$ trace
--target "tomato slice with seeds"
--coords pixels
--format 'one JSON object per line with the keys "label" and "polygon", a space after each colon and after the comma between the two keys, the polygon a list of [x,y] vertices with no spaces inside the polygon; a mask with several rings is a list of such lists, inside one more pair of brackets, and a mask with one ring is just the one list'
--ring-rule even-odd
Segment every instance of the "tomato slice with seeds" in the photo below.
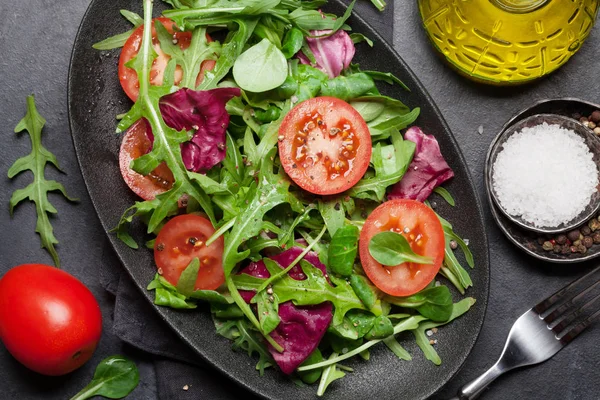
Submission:
{"label": "tomato slice with seeds", "polygon": [[121,145],[119,157],[120,170],[124,180],[132,191],[145,200],[152,200],[157,195],[171,189],[174,182],[174,178],[171,171],[163,161],[156,169],[146,176],[139,174],[130,168],[131,162],[135,159],[147,153],[151,148],[152,144],[148,138],[149,124],[145,119],[140,119],[133,124],[127,131],[124,136]]}
{"label": "tomato slice with seeds", "polygon": [[[444,259],[445,241],[442,225],[433,210],[417,200],[400,199],[387,201],[376,208],[366,220],[361,232],[359,246],[360,258],[364,271],[371,281],[382,291],[393,296],[409,296],[425,288],[434,278],[438,272]],[[371,238],[382,231],[391,231],[396,232],[404,236],[410,244],[413,251],[417,254],[434,259],[432,264],[405,263],[395,266],[384,266],[376,261],[371,255],[368,248]]]}
{"label": "tomato slice with seeds", "polygon": [[354,186],[364,175],[369,165],[372,149],[371,139],[368,127],[361,115],[348,102],[332,97],[318,97],[304,101],[292,109],[285,117],[279,130],[279,153],[283,168],[290,178],[300,187],[314,194],[327,195],[340,193]]}
{"label": "tomato slice with seeds", "polygon": [[154,256],[158,271],[169,283],[176,285],[181,274],[195,257],[200,260],[200,267],[195,286],[195,290],[215,290],[225,282],[225,278],[222,266],[222,258],[224,247],[224,240],[222,236],[208,246],[204,245],[206,241],[216,231],[209,220],[196,214],[186,214],[177,216],[168,221],[159,232],[155,241]]}
{"label": "tomato slice with seeds", "polygon": [[[164,75],[164,71],[171,57],[161,50],[154,25],[155,21],[161,22],[168,32],[173,35],[173,41],[177,43],[182,50],[187,49],[190,45],[192,37],[192,32],[183,32],[179,30],[173,21],[167,18],[161,17],[153,20],[152,33],[152,44],[158,56],[154,59],[150,74],[150,83],[153,85],[162,85]],[[142,41],[144,25],[141,25],[133,32],[124,45],[119,59],[118,72],[121,85],[126,94],[132,101],[136,101],[139,94],[139,83],[136,71],[125,65],[138,54]],[[201,64],[201,68],[195,84],[199,85],[203,79],[205,71],[214,69],[215,64],[215,60],[206,60]],[[175,85],[179,84],[184,73],[178,64],[175,73]],[[208,42],[212,42],[212,38],[207,33],[206,37]]]}

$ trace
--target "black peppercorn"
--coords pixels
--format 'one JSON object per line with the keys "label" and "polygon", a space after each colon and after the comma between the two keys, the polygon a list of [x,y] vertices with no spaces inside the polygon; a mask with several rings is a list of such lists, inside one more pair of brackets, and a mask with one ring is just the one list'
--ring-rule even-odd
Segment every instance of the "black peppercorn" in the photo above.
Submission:
{"label": "black peppercorn", "polygon": [[596,232],[592,237],[594,243],[596,244],[600,244],[600,232]]}
{"label": "black peppercorn", "polygon": [[593,238],[590,236],[584,236],[583,243],[583,245],[587,248],[591,248],[594,242]]}
{"label": "black peppercorn", "polygon": [[567,236],[563,234],[559,235],[555,238],[556,243],[563,245],[567,242]]}
{"label": "black peppercorn", "polygon": [[589,236],[591,234],[591,230],[589,226],[583,226],[581,229],[581,233],[585,236]]}
{"label": "black peppercorn", "polygon": [[568,232],[567,237],[571,242],[574,242],[579,239],[580,233],[581,232],[578,229]]}
{"label": "black peppercorn", "polygon": [[590,120],[596,123],[600,122],[600,110],[597,110],[593,112],[590,117]]}

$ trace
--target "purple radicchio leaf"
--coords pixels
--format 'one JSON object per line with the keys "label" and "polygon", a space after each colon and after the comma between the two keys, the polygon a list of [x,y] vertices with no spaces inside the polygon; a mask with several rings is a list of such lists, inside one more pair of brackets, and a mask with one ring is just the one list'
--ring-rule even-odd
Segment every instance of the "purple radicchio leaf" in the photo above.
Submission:
{"label": "purple radicchio leaf", "polygon": [[393,186],[391,191],[388,195],[388,199],[413,199],[421,202],[428,198],[435,188],[454,176],[452,169],[447,164],[440,151],[439,144],[433,135],[426,135],[419,127],[411,127],[404,135],[405,139],[414,142],[416,145],[414,157],[407,171],[402,180]]}
{"label": "purple radicchio leaf", "polygon": [[[342,30],[338,30],[334,35],[321,38],[307,38],[305,39],[316,60],[316,64],[311,63],[307,56],[300,51],[297,56],[301,63],[310,65],[328,74],[331,79],[339,76],[342,71],[349,67],[355,53],[355,47],[353,42],[348,33]],[[332,31],[330,30],[315,30],[310,32],[312,36],[317,36],[324,35]]]}
{"label": "purple radicchio leaf", "polygon": [[159,102],[159,106],[163,119],[168,126],[177,130],[196,130],[191,140],[181,145],[182,157],[186,168],[191,171],[198,172],[205,172],[223,160],[226,155],[226,142],[225,133],[228,126],[230,117],[225,108],[226,103],[235,96],[240,96],[241,92],[239,88],[219,88],[206,91],[196,91],[185,87],[176,92],[162,97]]}
{"label": "purple radicchio leaf", "polygon": [[[332,319],[333,306],[327,302],[312,306],[296,306],[290,301],[279,305],[279,316],[281,321],[277,327],[271,334],[274,340],[283,347],[284,351],[280,353],[269,345],[269,351],[284,374],[291,374],[315,350],[326,331]],[[288,266],[301,254],[302,249],[298,247],[293,247],[277,255],[270,257],[284,269]],[[270,275],[263,261],[251,263],[239,272],[260,278],[268,278]],[[326,267],[319,260],[316,252],[309,252],[303,259],[322,271],[327,278]],[[289,276],[296,280],[303,280],[307,278],[298,263],[289,272]],[[254,292],[240,290],[240,294],[248,304],[254,296]]]}

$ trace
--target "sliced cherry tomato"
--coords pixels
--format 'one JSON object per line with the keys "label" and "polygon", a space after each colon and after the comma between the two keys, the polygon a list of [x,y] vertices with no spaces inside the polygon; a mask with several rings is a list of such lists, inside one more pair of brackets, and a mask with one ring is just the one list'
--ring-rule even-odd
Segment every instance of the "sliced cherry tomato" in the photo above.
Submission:
{"label": "sliced cherry tomato", "polygon": [[181,274],[194,258],[198,258],[200,262],[200,267],[195,286],[196,290],[214,290],[224,283],[225,279],[222,264],[222,258],[224,247],[224,240],[222,236],[208,246],[205,245],[206,240],[216,231],[209,220],[201,216],[193,214],[186,214],[177,216],[168,221],[160,231],[155,241],[154,256],[159,272],[170,284],[176,285]]}
{"label": "sliced cherry tomato", "polygon": [[333,97],[318,97],[301,102],[286,115],[279,130],[279,153],[284,170],[297,185],[313,194],[328,195],[340,193],[354,186],[363,176],[368,168],[372,150],[371,138],[368,127],[361,115],[350,105],[344,101]]}
{"label": "sliced cherry tomato", "polygon": [[[365,272],[371,281],[382,291],[393,296],[409,296],[425,288],[434,278],[438,272],[444,259],[445,241],[442,225],[433,211],[422,203],[414,200],[400,199],[385,202],[375,209],[366,220],[361,232],[359,245],[361,263]],[[371,238],[382,231],[392,231],[403,235],[409,242],[413,251],[418,254],[433,259],[433,264],[404,263],[396,266],[384,266],[373,259],[368,248]]]}
{"label": "sliced cherry tomato", "polygon": [[146,176],[139,174],[130,168],[131,161],[147,153],[150,149],[152,145],[147,134],[149,126],[145,119],[140,119],[131,126],[124,135],[119,154],[119,161],[121,173],[126,183],[134,193],[146,200],[153,200],[155,196],[168,190],[172,187],[174,180],[173,174],[164,162],[159,165],[156,169]]}
{"label": "sliced cherry tomato", "polygon": [[[139,93],[139,83],[136,71],[124,65],[137,55],[141,46],[143,34],[143,24],[133,32],[124,45],[120,56],[118,70],[120,83],[128,97],[133,101],[136,101]],[[154,85],[161,85],[163,81],[164,71],[170,58],[170,56],[161,51],[160,44],[153,24],[152,31],[152,41],[154,49],[158,55],[153,62],[150,74],[150,83]],[[167,18],[162,17],[152,20],[161,22],[182,50],[187,49],[191,42],[192,36],[192,32],[183,32],[178,29],[174,22]],[[203,79],[205,71],[213,69],[215,64],[214,60],[207,60],[202,63],[196,83],[197,86]],[[177,85],[181,81],[183,74],[181,67],[177,65],[175,75],[175,84]],[[212,38],[207,33],[206,37],[208,42],[212,42]]]}
{"label": "sliced cherry tomato", "polygon": [[10,353],[21,363],[32,370],[45,375],[56,376],[66,374],[78,368],[91,358],[101,337],[102,327],[102,315],[98,303],[89,289],[76,278],[63,270],[43,264],[23,264],[9,270],[0,280],[0,338]]}

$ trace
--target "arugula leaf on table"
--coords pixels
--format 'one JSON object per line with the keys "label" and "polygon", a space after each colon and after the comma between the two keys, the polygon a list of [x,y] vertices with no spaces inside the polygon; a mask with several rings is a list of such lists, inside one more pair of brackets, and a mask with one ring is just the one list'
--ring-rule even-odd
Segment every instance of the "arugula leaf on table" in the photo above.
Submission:
{"label": "arugula leaf on table", "polygon": [[447,286],[440,286],[428,287],[413,295],[401,298],[400,297],[386,296],[385,301],[400,307],[416,309],[422,315],[434,321],[447,321],[450,317],[453,309],[452,296]]}
{"label": "arugula leaf on table", "polygon": [[432,322],[430,321],[419,324],[418,328],[412,330],[415,337],[417,345],[421,348],[427,359],[431,361],[436,365],[441,365],[441,359],[429,341],[425,331],[447,324],[466,313],[475,303],[475,298],[468,297],[454,304],[453,305],[451,314],[448,320],[444,322]]}
{"label": "arugula leaf on table", "polygon": [[379,202],[383,201],[387,187],[400,181],[406,172],[412,160],[416,146],[413,142],[403,139],[401,134],[397,130],[390,133],[392,141],[392,145],[382,146],[378,143],[374,148],[372,154],[372,159],[375,169],[375,176],[361,179],[356,185],[347,192],[349,196],[357,198],[371,199]]}
{"label": "arugula leaf on table", "polygon": [[93,48],[97,50],[111,50],[117,48],[123,47],[128,38],[132,35],[136,28],[143,24],[143,19],[137,14],[133,12],[126,10],[120,10],[120,13],[130,22],[134,25],[134,28],[126,32],[121,33],[105,39],[92,45]]}
{"label": "arugula leaf on table", "polygon": [[117,399],[124,398],[136,388],[139,382],[139,372],[134,362],[122,356],[115,355],[106,358],[100,362],[95,371],[92,381],[78,393],[69,400],[84,400],[96,396],[100,396],[112,399]]}
{"label": "arugula leaf on table", "polygon": [[35,204],[37,218],[35,231],[40,235],[41,247],[46,249],[50,254],[56,266],[60,268],[60,261],[54,245],[59,243],[53,232],[48,213],[56,214],[57,210],[50,202],[48,198],[48,192],[60,192],[68,201],[75,202],[79,200],[68,196],[63,185],[54,180],[46,180],[44,173],[46,164],[51,163],[57,169],[62,172],[55,156],[42,145],[41,138],[42,129],[46,122],[44,118],[39,114],[36,108],[34,96],[27,96],[27,112],[24,118],[19,122],[15,128],[16,133],[27,130],[31,139],[32,150],[29,155],[17,159],[9,169],[7,176],[11,179],[22,172],[29,170],[33,173],[33,182],[23,189],[14,190],[9,202],[11,217],[15,207],[21,202],[27,199]]}

